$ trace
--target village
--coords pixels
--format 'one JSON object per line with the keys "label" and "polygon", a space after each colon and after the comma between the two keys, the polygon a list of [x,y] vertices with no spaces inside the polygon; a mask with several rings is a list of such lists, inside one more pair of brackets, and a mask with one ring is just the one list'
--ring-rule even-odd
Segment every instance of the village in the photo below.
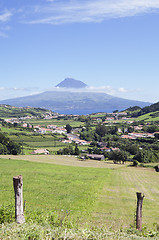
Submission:
{"label": "village", "polygon": [[[76,154],[80,155],[80,158],[84,160],[88,158],[94,160],[105,160],[116,156],[118,152],[120,158],[124,158],[126,160],[135,158],[138,153],[147,149],[149,141],[146,139],[152,139],[153,143],[158,145],[158,143],[159,125],[156,125],[155,129],[151,131],[152,126],[152,122],[144,122],[138,121],[133,117],[132,117],[126,112],[100,113],[82,116],[78,115],[57,114],[55,113],[47,112],[39,116],[28,116],[16,118],[8,118],[3,120],[3,123],[25,132],[30,135],[30,144],[36,136],[45,136],[52,137],[52,147],[50,141],[48,146],[45,144],[40,144],[41,146],[45,145],[45,148],[36,148],[36,143],[34,148],[27,153],[32,154]],[[132,146],[136,145],[136,150],[132,155],[131,151],[124,147],[123,144]],[[23,140],[23,154],[25,147],[25,137]],[[78,151],[74,152],[74,147],[78,145]],[[26,145],[28,148],[29,144],[27,141]],[[71,129],[66,129],[68,125]],[[156,151],[154,146],[153,152]]]}

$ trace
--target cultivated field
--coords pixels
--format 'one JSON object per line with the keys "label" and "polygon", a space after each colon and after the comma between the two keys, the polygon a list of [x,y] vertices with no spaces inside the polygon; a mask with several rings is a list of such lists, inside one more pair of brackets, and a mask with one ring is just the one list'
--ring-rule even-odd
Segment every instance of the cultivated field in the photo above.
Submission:
{"label": "cultivated field", "polygon": [[56,119],[47,120],[41,119],[43,120],[34,119],[36,120],[32,119],[27,121],[29,122],[29,123],[33,125],[39,125],[47,127],[45,126],[50,125],[55,125],[60,127],[65,126],[69,123],[72,127],[79,127],[84,125],[84,123],[79,121],[76,121],[72,119],[67,120],[61,119],[60,120]]}
{"label": "cultivated field", "polygon": [[14,205],[14,196],[12,184],[12,176],[22,174],[24,182],[24,198],[26,201],[26,216],[29,212],[34,210],[47,213],[51,211],[60,214],[68,214],[69,221],[77,222],[78,225],[103,226],[114,229],[129,227],[134,224],[135,211],[136,207],[136,192],[143,192],[145,195],[143,207],[143,225],[151,227],[155,224],[159,224],[158,214],[159,204],[159,174],[152,169],[138,168],[134,168],[126,166],[103,162],[95,161],[79,161],[76,157],[54,156],[27,156],[8,156],[0,159],[0,190],[2,194],[0,194],[0,203],[6,204],[10,203]]}

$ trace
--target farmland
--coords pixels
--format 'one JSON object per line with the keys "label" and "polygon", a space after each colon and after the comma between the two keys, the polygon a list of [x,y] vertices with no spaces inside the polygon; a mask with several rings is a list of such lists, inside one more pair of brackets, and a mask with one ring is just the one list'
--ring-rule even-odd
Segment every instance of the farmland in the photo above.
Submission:
{"label": "farmland", "polygon": [[[50,114],[42,111],[34,117],[30,116],[26,120],[16,119],[8,119],[9,122],[1,120],[1,132],[0,181],[0,222],[6,222],[2,219],[5,218],[7,223],[1,226],[1,230],[2,239],[8,239],[5,235],[11,236],[15,232],[14,239],[52,239],[51,237],[45,238],[48,232],[56,239],[129,239],[131,232],[143,236],[157,236],[159,228],[158,211],[159,186],[158,173],[154,171],[154,166],[158,165],[158,122],[138,123],[137,121],[133,123],[134,119],[122,119],[121,115],[109,116],[101,114],[86,116],[53,116],[49,120]],[[20,174],[23,176],[24,186],[25,214],[26,222],[24,226],[18,226],[14,223],[14,195],[12,177]],[[143,215],[143,231],[140,233],[135,232],[136,196],[136,192],[140,192],[144,193]],[[130,139],[122,139],[120,136],[129,137],[132,131],[142,134],[145,132],[152,133],[152,138]],[[96,154],[104,154],[105,160],[101,161],[91,160],[86,157],[88,152]],[[117,164],[111,156],[115,156],[115,152],[123,154],[126,158],[125,164]],[[21,152],[17,152],[13,155],[6,155],[13,153],[8,153],[6,149],[9,143],[16,148],[16,143],[20,148]],[[37,149],[47,149],[50,155],[32,155],[31,152]],[[71,124],[71,133],[66,132],[65,125]],[[71,237],[65,238],[67,230],[70,237],[70,230],[75,231]],[[60,130],[60,127],[65,129],[62,133],[56,133],[55,130]],[[75,155],[75,147],[78,147],[78,153]],[[61,151],[65,149],[68,150],[73,149],[69,152]],[[136,167],[132,167],[133,163],[137,163]],[[131,239],[139,239],[136,235]],[[31,223],[34,223],[34,228],[31,227]],[[123,238],[123,234],[128,237]],[[86,142],[83,146],[82,141]],[[52,232],[56,231],[57,235]],[[141,120],[145,120],[140,116]],[[154,112],[152,117],[155,117]]]}

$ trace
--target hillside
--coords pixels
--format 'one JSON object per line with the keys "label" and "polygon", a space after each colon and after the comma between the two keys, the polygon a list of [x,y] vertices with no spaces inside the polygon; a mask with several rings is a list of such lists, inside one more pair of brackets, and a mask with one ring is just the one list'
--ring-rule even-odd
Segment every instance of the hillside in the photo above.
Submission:
{"label": "hillside", "polygon": [[24,107],[16,107],[8,105],[2,104],[0,106],[0,117],[1,119],[8,118],[14,118],[30,116],[40,116],[44,114],[50,110],[48,110],[40,108]]}
{"label": "hillside", "polygon": [[159,121],[159,111],[157,111],[148,113],[142,115],[137,118],[138,121],[144,121],[142,120],[147,121],[151,121],[149,122],[155,121]]}
{"label": "hillside", "polygon": [[147,106],[142,108],[138,106],[131,107],[127,109],[126,110],[132,118],[133,117],[138,117],[138,120],[156,121],[159,121],[159,102],[153,104],[149,106]]}

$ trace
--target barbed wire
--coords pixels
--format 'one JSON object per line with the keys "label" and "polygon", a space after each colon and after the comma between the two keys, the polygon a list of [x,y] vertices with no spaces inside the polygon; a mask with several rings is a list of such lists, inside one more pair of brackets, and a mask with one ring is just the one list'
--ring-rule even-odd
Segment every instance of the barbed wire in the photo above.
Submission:
{"label": "barbed wire", "polygon": [[[124,198],[121,196],[97,196],[93,197],[91,196],[92,199],[114,199],[118,200],[116,199],[121,199],[125,201],[135,201],[136,203],[136,199],[134,198]],[[42,192],[38,192],[38,195],[42,194],[49,195],[53,195],[56,193],[54,192],[50,193],[45,191],[40,191]],[[26,193],[31,192],[35,194],[36,196],[37,194],[36,195],[35,190],[25,190],[27,189],[23,190],[24,196],[25,194]],[[79,196],[75,195],[73,196],[72,194],[73,197],[77,197],[81,199],[82,198],[89,198],[91,197],[87,195]],[[14,190],[10,189],[12,190],[0,189],[0,191],[9,192],[14,192]],[[152,199],[147,199],[150,201],[155,201]],[[159,202],[154,203],[157,205],[159,205]],[[67,196],[70,194],[65,194],[63,195]]]}
{"label": "barbed wire", "polygon": [[[28,207],[32,206],[31,205],[35,207],[40,207],[41,209],[41,211],[48,209],[50,209],[53,211],[51,212],[62,213],[71,214],[71,213],[88,214],[92,214],[93,217],[98,218],[99,216],[95,216],[100,214],[100,218],[103,216],[111,218],[111,217],[117,217],[117,219],[120,219],[120,217],[125,217],[134,218],[136,213],[136,210],[134,209],[133,213],[129,214],[122,214],[119,218],[118,213],[114,213],[114,211],[116,212],[122,209],[123,208],[116,208],[112,207],[108,212],[101,212],[93,210],[87,210],[89,211],[74,209],[66,209],[60,208],[60,205],[57,209],[57,207],[58,206],[54,207],[47,205],[40,204],[29,202],[31,201],[24,200],[24,211],[27,212]],[[159,217],[152,216],[148,216],[143,214],[143,219],[148,218],[146,219],[150,219],[159,220]],[[109,219],[111,220],[113,219]]]}

